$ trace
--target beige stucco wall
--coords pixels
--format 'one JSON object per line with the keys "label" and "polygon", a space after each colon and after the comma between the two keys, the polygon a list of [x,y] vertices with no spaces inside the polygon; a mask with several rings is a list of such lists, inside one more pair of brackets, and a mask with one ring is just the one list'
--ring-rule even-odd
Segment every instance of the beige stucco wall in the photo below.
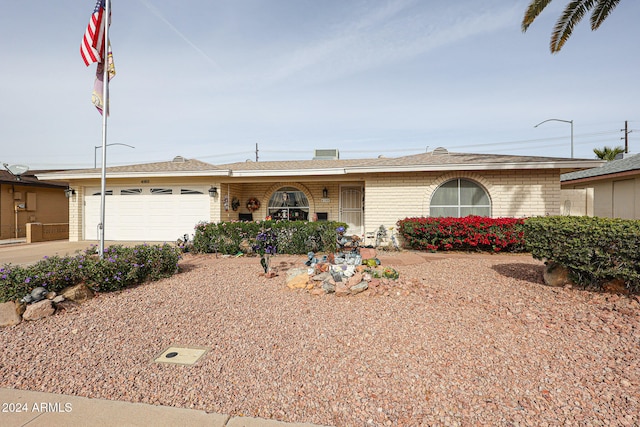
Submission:
{"label": "beige stucco wall", "polygon": [[[51,223],[68,223],[67,201],[62,188],[46,188],[13,184],[0,184],[0,239],[16,238],[15,203],[25,204],[25,209],[18,209],[18,238],[26,237],[26,224],[30,222]],[[35,208],[27,204],[28,193],[33,195],[30,200],[35,202]]]}
{"label": "beige stucco wall", "polygon": [[593,188],[585,188],[583,189],[561,189],[561,209],[560,214],[567,216],[594,216],[594,193]]}
{"label": "beige stucco wall", "polygon": [[640,177],[628,176],[614,179],[610,179],[593,181],[576,184],[563,184],[562,189],[580,189],[593,188],[593,215],[597,217],[602,217],[632,219],[640,219]]}

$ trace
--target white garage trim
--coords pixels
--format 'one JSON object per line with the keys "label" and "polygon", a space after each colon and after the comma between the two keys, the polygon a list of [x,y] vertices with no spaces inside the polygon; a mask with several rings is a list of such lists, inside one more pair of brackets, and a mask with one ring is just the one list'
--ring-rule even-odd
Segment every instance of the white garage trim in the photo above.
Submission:
{"label": "white garage trim", "polygon": [[[137,186],[107,187],[105,200],[105,240],[122,241],[159,241],[172,242],[186,234],[193,234],[195,225],[200,221],[210,221],[210,199],[207,188],[198,186],[170,186],[156,185],[154,186]],[[86,188],[83,224],[84,222],[84,240],[99,240],[98,225],[100,221],[100,187]]]}

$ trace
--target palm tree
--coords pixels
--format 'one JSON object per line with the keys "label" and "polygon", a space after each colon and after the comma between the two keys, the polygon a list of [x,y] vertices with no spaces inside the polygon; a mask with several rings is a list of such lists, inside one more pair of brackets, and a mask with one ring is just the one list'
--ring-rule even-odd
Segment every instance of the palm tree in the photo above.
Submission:
{"label": "palm tree", "polygon": [[624,152],[624,148],[622,146],[618,146],[613,148],[606,146],[601,149],[595,148],[594,147],[593,151],[599,159],[610,161],[615,160],[616,156]]}
{"label": "palm tree", "polygon": [[[591,29],[595,31],[609,15],[618,4],[620,0],[573,0],[568,3],[559,19],[557,21],[551,36],[550,49],[552,53],[558,53],[561,49],[572,33],[574,27],[583,17],[588,12],[593,9],[590,20],[591,22]],[[542,11],[552,0],[532,0],[525,13],[522,23],[522,31],[526,32],[528,28]]]}

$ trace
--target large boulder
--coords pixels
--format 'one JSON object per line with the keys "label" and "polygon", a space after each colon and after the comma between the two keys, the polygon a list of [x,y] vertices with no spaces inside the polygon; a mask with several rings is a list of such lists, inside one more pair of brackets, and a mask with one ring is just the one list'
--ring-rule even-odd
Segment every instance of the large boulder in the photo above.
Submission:
{"label": "large boulder", "polygon": [[41,301],[28,305],[23,315],[23,319],[32,321],[53,315],[55,312],[55,308],[51,300],[46,299]]}
{"label": "large boulder", "polygon": [[569,270],[565,267],[552,261],[548,261],[545,270],[543,274],[543,278],[546,285],[554,287],[561,287],[574,284],[571,279],[569,274]]}
{"label": "large boulder", "polygon": [[80,284],[68,287],[62,290],[61,294],[66,300],[70,300],[79,303],[83,302],[94,297],[94,292],[84,284],[80,282]]}
{"label": "large boulder", "polygon": [[19,310],[19,305],[12,301],[7,302],[0,304],[0,327],[12,326],[16,325],[20,323],[22,319]]}

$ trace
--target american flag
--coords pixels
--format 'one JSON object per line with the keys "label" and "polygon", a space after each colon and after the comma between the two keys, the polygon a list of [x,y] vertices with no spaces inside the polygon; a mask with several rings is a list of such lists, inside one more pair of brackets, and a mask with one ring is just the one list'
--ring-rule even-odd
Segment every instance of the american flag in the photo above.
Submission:
{"label": "american flag", "polygon": [[104,24],[105,0],[98,0],[82,40],[80,50],[82,58],[87,66],[95,62],[102,62],[104,58],[105,43],[104,42],[104,34],[105,28]]}

